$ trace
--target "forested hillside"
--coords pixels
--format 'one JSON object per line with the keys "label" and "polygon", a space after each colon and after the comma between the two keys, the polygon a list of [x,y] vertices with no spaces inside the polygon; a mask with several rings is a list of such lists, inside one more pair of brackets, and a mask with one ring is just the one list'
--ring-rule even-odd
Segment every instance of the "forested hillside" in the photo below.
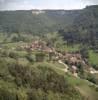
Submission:
{"label": "forested hillside", "polygon": [[98,40],[98,15],[97,10],[98,12],[98,6],[94,5],[96,6],[89,6],[81,10],[42,10],[44,11],[37,10],[19,11],[1,11],[0,14],[0,30],[1,32],[10,33],[23,33],[37,35],[39,34],[42,35],[46,33],[57,32],[58,30],[60,34],[64,36],[67,41],[68,39],[68,43],[73,42],[80,42],[85,43],[85,42],[94,46],[96,46],[96,44]]}
{"label": "forested hillside", "polygon": [[72,25],[60,30],[59,29],[59,33],[63,35],[65,39],[66,40],[67,40],[69,44],[72,43],[70,44],[75,43],[79,43],[86,44],[91,46],[91,48],[96,49],[94,50],[98,49],[97,45],[98,43],[98,11],[97,13],[98,9],[98,6],[89,6],[87,7],[79,12],[82,12],[77,16],[76,16]]}
{"label": "forested hillside", "polygon": [[[72,11],[56,10],[45,10],[44,13],[35,14],[37,13],[35,12],[41,12],[38,10],[31,10],[29,11],[6,11],[0,12],[0,31],[11,33],[18,33],[16,32],[22,33],[20,32],[35,34],[46,33],[56,31],[62,27],[66,27],[64,26],[69,25],[73,23],[74,18],[78,15],[79,11]],[[33,13],[34,12],[36,13]]]}

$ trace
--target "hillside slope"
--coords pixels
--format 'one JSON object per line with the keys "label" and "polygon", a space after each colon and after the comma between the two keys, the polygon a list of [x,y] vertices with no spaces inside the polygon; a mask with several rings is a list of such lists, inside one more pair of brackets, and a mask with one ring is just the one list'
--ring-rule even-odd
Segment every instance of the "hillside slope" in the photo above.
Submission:
{"label": "hillside slope", "polygon": [[78,15],[79,11],[72,11],[56,10],[45,10],[44,13],[39,13],[42,11],[36,10],[32,10],[28,11],[4,11],[0,12],[0,31],[13,33],[13,32],[17,33],[18,32],[30,33],[35,34],[45,33],[55,31],[57,31],[59,28],[64,27],[68,25],[71,25],[73,22],[74,18]]}

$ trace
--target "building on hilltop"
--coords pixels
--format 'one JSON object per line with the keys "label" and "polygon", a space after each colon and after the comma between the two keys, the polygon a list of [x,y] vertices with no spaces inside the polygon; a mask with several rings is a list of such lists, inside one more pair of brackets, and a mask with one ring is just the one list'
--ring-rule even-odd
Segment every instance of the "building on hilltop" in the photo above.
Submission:
{"label": "building on hilltop", "polygon": [[33,9],[32,14],[35,14],[36,15],[45,13],[45,11],[41,10],[34,10]]}

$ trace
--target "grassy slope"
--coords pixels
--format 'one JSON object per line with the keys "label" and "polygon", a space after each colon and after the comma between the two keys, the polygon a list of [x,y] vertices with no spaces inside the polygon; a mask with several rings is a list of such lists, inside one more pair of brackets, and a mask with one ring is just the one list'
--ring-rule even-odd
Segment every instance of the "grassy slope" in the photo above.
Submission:
{"label": "grassy slope", "polygon": [[[79,79],[78,79],[74,77],[73,78],[71,74],[65,74],[64,70],[61,69],[64,69],[64,66],[56,62],[55,63],[51,62],[47,63],[49,62],[44,62],[42,63],[36,63],[32,66],[36,66],[35,67],[39,65],[42,65],[47,66],[51,68],[60,74],[64,75],[67,79],[69,83],[78,89],[82,94],[88,98],[90,99],[88,100],[98,100],[98,95],[97,97],[98,92],[96,92],[94,87],[91,87],[91,84],[89,82]],[[90,52],[90,57],[89,61],[95,63],[93,64],[97,64],[98,62],[97,63],[98,56],[98,55],[97,55],[91,51]],[[4,81],[0,80],[0,84],[1,86],[5,84],[5,83],[8,84],[3,87],[8,86],[6,87],[11,88],[12,85],[12,88],[16,86],[12,83],[7,83]],[[67,47],[66,45],[66,50],[69,51],[74,51],[78,50],[79,45],[78,47],[78,45],[73,47]],[[12,47],[16,45],[16,44],[20,44],[18,43],[13,44],[15,43],[10,43],[5,45],[7,45],[7,46],[11,48]],[[25,55],[25,52],[19,52],[20,54]],[[21,60],[21,64],[22,63],[25,61]],[[9,59],[8,63],[10,61]]]}
{"label": "grassy slope", "polygon": [[[72,86],[76,87],[76,90],[77,88],[80,92],[81,94],[82,92],[82,96],[83,95],[88,98],[90,98],[87,100],[98,100],[98,95],[97,97],[98,93],[98,92],[96,92],[94,87],[92,87],[90,83],[84,80],[79,79],[74,77],[69,73],[69,74],[64,72],[63,68],[64,70],[64,68],[65,67],[57,62],[52,63],[54,62],[41,62],[39,63],[33,63],[35,64],[31,66],[35,66],[35,67],[39,65],[41,65],[45,67],[49,67],[56,71],[59,75],[60,74],[64,75],[67,80],[68,80],[69,84],[74,85]],[[11,91],[16,91],[12,89],[14,88],[12,87],[16,87],[14,83],[13,85],[13,83],[0,80],[0,86],[2,86],[8,88],[8,89],[11,88]],[[22,63],[23,63],[23,62],[21,59]]]}
{"label": "grassy slope", "polygon": [[93,53],[95,52],[91,51],[89,53],[90,58],[89,56],[89,61],[90,63],[98,65],[98,53]]}
{"label": "grassy slope", "polygon": [[70,46],[65,45],[65,51],[68,51],[72,52],[77,51],[79,50],[79,46],[81,45],[77,44],[76,45]]}
{"label": "grassy slope", "polygon": [[95,91],[95,88],[90,84],[92,83],[88,83],[90,82],[84,80],[78,79],[72,77],[68,77],[70,83],[73,85],[79,90],[81,94],[85,96],[87,98],[89,99],[87,100],[98,100],[98,95],[97,97],[98,92]]}
{"label": "grassy slope", "polygon": [[97,97],[98,93],[98,92],[95,91],[95,88],[91,85],[92,84],[87,81],[77,78],[73,77],[71,74],[67,74],[62,70],[60,70],[64,68],[64,66],[57,63],[51,63],[43,62],[45,63],[40,63],[34,64],[35,66],[40,65],[44,65],[50,67],[60,74],[64,75],[65,76],[69,83],[70,84],[74,86],[74,88],[75,86],[77,90],[78,89],[82,95],[86,97],[87,98],[89,99],[87,100],[98,100],[98,95]]}

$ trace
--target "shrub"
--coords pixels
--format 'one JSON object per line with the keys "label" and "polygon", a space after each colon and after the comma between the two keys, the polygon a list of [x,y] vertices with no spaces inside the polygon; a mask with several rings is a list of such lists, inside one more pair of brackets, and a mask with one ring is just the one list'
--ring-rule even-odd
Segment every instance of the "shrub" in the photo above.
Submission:
{"label": "shrub", "polygon": [[17,59],[18,58],[18,54],[15,52],[10,52],[9,55],[10,59],[11,58]]}
{"label": "shrub", "polygon": [[36,60],[37,62],[41,62],[44,61],[45,55],[45,53],[39,52],[40,53],[36,53],[35,57],[36,55]]}

